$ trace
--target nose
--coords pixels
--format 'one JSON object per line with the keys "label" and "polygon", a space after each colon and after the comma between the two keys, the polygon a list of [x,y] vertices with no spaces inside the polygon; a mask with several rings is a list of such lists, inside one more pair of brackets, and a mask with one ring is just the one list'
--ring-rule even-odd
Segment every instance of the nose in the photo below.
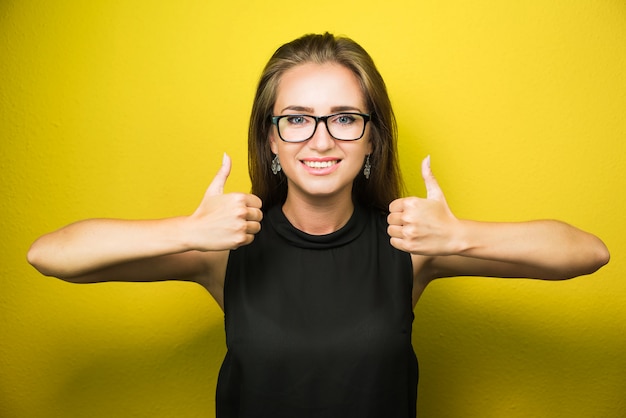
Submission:
{"label": "nose", "polygon": [[316,130],[313,136],[309,139],[308,143],[309,147],[316,150],[322,152],[331,149],[335,146],[335,140],[330,134],[326,125],[326,121],[320,120],[317,125]]}

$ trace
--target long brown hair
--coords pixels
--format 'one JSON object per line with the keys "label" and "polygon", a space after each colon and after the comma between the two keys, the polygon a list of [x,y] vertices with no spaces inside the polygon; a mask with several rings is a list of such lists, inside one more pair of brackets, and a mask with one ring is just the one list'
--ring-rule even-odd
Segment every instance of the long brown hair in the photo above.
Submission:
{"label": "long brown hair", "polygon": [[372,115],[369,138],[373,150],[370,156],[371,172],[368,180],[362,174],[357,176],[353,185],[353,199],[357,203],[387,211],[389,203],[402,195],[404,188],[397,157],[397,130],[395,118],[385,84],[371,57],[360,45],[348,38],[335,36],[326,33],[305,35],[278,48],[263,70],[256,92],[250,120],[248,142],[248,156],[249,173],[252,184],[251,192],[259,197],[266,208],[285,201],[287,194],[287,182],[283,173],[273,174],[270,167],[273,157],[269,144],[270,121],[277,94],[277,90],[281,77],[288,70],[303,63],[337,63],[353,71],[360,83],[368,110]]}

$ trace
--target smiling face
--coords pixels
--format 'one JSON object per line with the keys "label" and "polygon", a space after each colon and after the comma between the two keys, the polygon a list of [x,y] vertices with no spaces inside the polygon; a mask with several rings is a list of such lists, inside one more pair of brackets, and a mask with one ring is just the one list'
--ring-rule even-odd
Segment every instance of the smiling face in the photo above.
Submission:
{"label": "smiling face", "polygon": [[[361,173],[365,157],[373,151],[368,136],[370,126],[367,126],[363,137],[355,141],[342,141],[334,139],[327,130],[324,122],[320,122],[313,137],[305,142],[295,143],[286,143],[279,138],[276,126],[272,127],[269,140],[272,152],[279,155],[280,162],[288,181],[288,198],[311,199],[333,197],[351,199],[352,184],[356,176]],[[323,116],[340,112],[368,113],[358,79],[349,69],[341,65],[333,63],[320,64],[306,63],[292,68],[284,73],[278,86],[277,96],[273,111],[274,116],[294,114],[306,114],[316,116]]]}

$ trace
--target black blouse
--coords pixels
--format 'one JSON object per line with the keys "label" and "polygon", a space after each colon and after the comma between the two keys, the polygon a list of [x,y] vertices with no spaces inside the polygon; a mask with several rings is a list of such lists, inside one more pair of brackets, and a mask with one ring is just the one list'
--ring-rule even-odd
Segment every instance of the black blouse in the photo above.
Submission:
{"label": "black blouse", "polygon": [[342,417],[415,417],[418,373],[417,361],[411,344],[412,308],[412,272],[410,256],[390,246],[385,214],[357,206],[349,222],[342,229],[327,235],[309,235],[292,226],[279,207],[273,207],[265,215],[260,232],[251,244],[230,252],[224,290],[227,354],[219,374],[216,403],[218,418],[247,417]]}

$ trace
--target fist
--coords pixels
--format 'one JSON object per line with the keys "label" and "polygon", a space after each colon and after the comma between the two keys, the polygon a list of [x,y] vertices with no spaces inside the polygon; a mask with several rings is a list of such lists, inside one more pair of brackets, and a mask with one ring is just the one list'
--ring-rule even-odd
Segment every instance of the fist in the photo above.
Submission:
{"label": "fist", "polygon": [[232,250],[252,242],[256,234],[261,230],[261,222],[263,215],[261,210],[262,202],[256,195],[241,193],[235,193],[223,194],[224,187],[231,170],[231,161],[228,155],[224,154],[222,165],[208,188],[200,205],[190,218],[192,226],[191,231],[192,248],[202,251],[209,251]]}
{"label": "fist", "polygon": [[431,170],[430,163],[430,155],[422,161],[422,175],[426,188],[427,198],[409,197],[395,200],[389,205],[388,228],[391,245],[400,250],[414,254],[433,256],[438,255],[449,255],[455,252],[454,240],[455,232],[459,226],[459,222],[448,207],[445,197]]}

